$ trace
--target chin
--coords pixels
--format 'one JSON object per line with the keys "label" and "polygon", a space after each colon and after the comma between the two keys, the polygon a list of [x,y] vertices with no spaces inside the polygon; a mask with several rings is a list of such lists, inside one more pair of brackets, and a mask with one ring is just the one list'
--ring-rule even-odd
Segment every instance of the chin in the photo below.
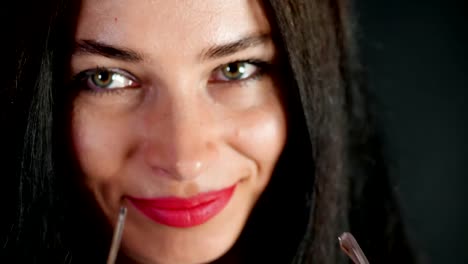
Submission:
{"label": "chin", "polygon": [[[218,234],[208,234],[201,228],[193,228],[193,230],[168,230],[166,235],[162,234],[159,238],[146,236],[146,238],[133,242],[134,238],[129,238],[130,234],[124,234],[122,246],[122,253],[129,259],[134,260],[128,263],[167,264],[185,264],[206,263],[211,262],[221,257],[229,251],[237,240],[240,234],[242,226],[235,228],[231,227],[221,228]],[[127,264],[127,261],[122,262]]]}
{"label": "chin", "polygon": [[210,263],[220,258],[229,251],[233,244],[225,245],[212,248],[206,248],[197,250],[197,252],[193,252],[192,250],[177,249],[156,255],[156,252],[138,252],[138,250],[135,252],[126,252],[130,250],[124,249],[122,253],[124,255],[119,263],[128,263],[161,264],[189,264]]}

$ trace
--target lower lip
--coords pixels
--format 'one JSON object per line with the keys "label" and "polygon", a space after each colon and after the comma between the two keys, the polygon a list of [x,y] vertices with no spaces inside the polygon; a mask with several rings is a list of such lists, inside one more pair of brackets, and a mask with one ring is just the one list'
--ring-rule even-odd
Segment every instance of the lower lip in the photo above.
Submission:
{"label": "lower lip", "polygon": [[200,225],[206,222],[219,213],[227,204],[230,200],[237,185],[233,185],[233,186],[223,189],[211,192],[203,193],[193,197],[189,198],[166,197],[145,199],[128,197],[129,201],[139,210],[145,215],[156,222],[168,226],[184,228]]}

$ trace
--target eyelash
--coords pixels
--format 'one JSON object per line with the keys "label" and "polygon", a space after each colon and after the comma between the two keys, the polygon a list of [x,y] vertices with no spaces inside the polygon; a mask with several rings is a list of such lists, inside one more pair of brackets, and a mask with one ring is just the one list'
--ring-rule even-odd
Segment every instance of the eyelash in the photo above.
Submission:
{"label": "eyelash", "polygon": [[254,72],[249,76],[243,79],[235,80],[215,81],[211,81],[211,83],[222,84],[227,84],[225,85],[240,83],[244,83],[257,80],[262,77],[265,73],[268,73],[271,68],[272,64],[271,62],[255,59],[248,59],[246,60],[237,60],[230,62],[224,64],[216,68],[213,72],[214,73],[219,71],[228,66],[232,64],[236,64],[243,63],[251,65],[255,67],[256,68]]}
{"label": "eyelash", "polygon": [[[75,75],[72,79],[73,87],[81,89],[84,88],[88,91],[99,94],[116,93],[122,92],[122,89],[131,88],[137,88],[140,86],[138,78],[133,77],[133,75],[127,71],[120,69],[114,68],[98,67],[100,66],[94,68],[83,71]],[[100,73],[107,73],[112,76],[112,81],[114,81],[114,75],[122,76],[131,84],[123,87],[115,88],[101,88],[94,84],[93,83],[92,77]]]}
{"label": "eyelash", "polygon": [[[121,69],[101,67],[100,66],[83,71],[75,75],[72,79],[73,86],[81,89],[83,88],[91,92],[99,94],[119,93],[126,89],[140,88],[140,81],[129,72]],[[258,80],[268,72],[271,68],[272,63],[266,61],[255,59],[248,59],[244,60],[237,60],[223,64],[213,70],[208,81],[210,84],[229,85],[233,85],[244,84],[248,82]],[[253,73],[245,78],[234,80],[213,80],[211,75],[218,73],[230,65],[232,66],[235,64],[248,64],[246,65],[255,67]],[[102,88],[97,86],[92,79],[95,75],[101,73],[106,73],[111,75],[112,81],[114,81],[115,76],[124,76],[131,85],[114,88]]]}

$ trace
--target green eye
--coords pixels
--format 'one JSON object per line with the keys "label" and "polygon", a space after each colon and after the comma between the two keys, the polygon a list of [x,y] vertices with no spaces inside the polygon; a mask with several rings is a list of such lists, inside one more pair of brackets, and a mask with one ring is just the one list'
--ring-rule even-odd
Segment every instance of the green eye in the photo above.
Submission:
{"label": "green eye", "polygon": [[99,92],[107,90],[114,90],[126,88],[136,88],[140,86],[138,82],[136,77],[130,73],[126,71],[119,69],[99,68],[91,69],[81,72],[74,77],[77,82],[85,85],[89,89],[94,91]]}
{"label": "green eye", "polygon": [[259,75],[264,71],[266,67],[265,62],[260,61],[246,60],[238,61],[225,64],[222,65],[213,71],[210,77],[210,82],[231,82],[247,80]]}
{"label": "green eye", "polygon": [[228,80],[238,80],[243,78],[245,73],[247,72],[247,67],[253,65],[246,65],[249,63],[243,62],[233,62],[235,63],[230,63],[226,65],[221,69],[223,77]]}
{"label": "green eye", "polygon": [[109,87],[112,83],[113,81],[114,73],[110,72],[106,70],[102,70],[98,71],[91,76],[91,79],[94,85],[95,85],[98,87],[105,88]]}

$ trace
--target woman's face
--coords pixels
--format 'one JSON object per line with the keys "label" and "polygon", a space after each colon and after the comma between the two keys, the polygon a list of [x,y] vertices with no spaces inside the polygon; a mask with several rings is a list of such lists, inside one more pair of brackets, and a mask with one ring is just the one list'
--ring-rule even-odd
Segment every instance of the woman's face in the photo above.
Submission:
{"label": "woman's face", "polygon": [[270,34],[270,27],[259,1],[241,0],[230,1],[216,0],[168,1],[164,0],[83,0],[75,36],[76,46],[70,62],[73,81],[79,89],[73,100],[71,134],[74,154],[81,169],[83,182],[110,224],[114,226],[121,205],[125,205],[128,210],[121,247],[126,256],[140,263],[199,263],[214,260],[229,250],[239,235],[256,201],[267,185],[286,140],[286,119],[278,88],[272,78],[277,56]]}

